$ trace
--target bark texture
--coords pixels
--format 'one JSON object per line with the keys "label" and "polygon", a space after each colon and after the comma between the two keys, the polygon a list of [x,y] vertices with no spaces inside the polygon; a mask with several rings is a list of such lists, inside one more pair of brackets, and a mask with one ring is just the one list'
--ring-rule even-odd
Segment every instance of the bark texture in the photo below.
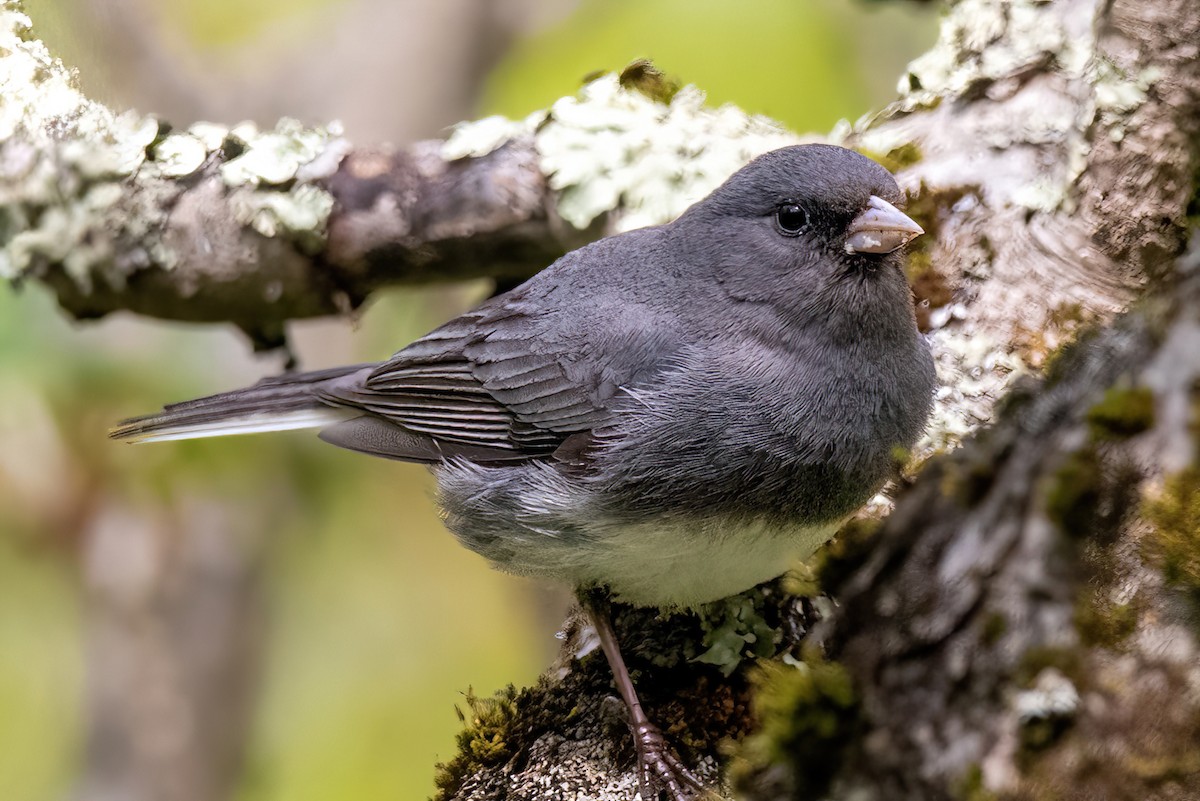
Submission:
{"label": "bark texture", "polygon": [[999,422],[954,453],[931,463],[885,523],[861,566],[843,586],[829,586],[841,606],[820,632],[830,657],[841,661],[861,691],[861,725],[849,740],[833,798],[1182,799],[1200,797],[1200,573],[1196,573],[1200,529],[1200,248],[1179,264],[1183,279],[1173,291],[1140,303],[1132,313],[1071,349],[1047,381],[1010,393]]}

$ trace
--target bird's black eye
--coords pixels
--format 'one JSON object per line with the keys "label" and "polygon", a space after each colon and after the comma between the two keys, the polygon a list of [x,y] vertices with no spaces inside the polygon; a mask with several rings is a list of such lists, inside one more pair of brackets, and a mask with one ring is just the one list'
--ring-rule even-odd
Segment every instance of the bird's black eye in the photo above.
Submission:
{"label": "bird's black eye", "polygon": [[793,203],[783,203],[776,211],[776,223],[781,233],[791,236],[799,234],[808,224],[807,214],[800,205]]}

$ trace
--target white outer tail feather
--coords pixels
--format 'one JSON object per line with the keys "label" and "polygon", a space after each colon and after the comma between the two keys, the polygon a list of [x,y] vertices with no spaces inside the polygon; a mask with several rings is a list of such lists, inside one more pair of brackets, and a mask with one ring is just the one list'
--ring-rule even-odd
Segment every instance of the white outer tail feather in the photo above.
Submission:
{"label": "white outer tail feather", "polygon": [[293,430],[323,427],[347,420],[357,415],[353,410],[326,407],[275,413],[261,412],[201,423],[183,424],[144,434],[129,436],[127,441],[133,443],[145,443]]}

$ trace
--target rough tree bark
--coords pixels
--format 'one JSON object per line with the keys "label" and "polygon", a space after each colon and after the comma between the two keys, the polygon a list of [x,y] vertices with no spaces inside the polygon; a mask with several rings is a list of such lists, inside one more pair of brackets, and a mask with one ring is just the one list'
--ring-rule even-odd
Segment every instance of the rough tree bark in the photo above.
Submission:
{"label": "rough tree bark", "polygon": [[[910,210],[929,232],[913,254],[911,273],[944,385],[917,474],[880,527],[858,520],[822,558],[803,601],[777,584],[693,615],[667,617],[623,609],[616,624],[638,667],[648,707],[707,776],[752,798],[919,799],[1200,798],[1200,250],[1184,253],[1200,170],[1200,7],[1190,0],[961,0],[949,6],[939,43],[904,75],[896,104],[832,135],[881,159],[910,191]],[[170,134],[158,123],[118,119],[59,93],[55,114],[5,113],[0,168],[7,273],[52,286],[68,312],[86,317],[123,307],[163,316],[233,321],[272,345],[285,318],[352,308],[383,282],[527,274],[565,248],[606,231],[666,219],[751,155],[796,138],[734,110],[712,111],[660,82],[629,91],[607,77],[529,121],[487,120],[461,127],[449,140],[390,152],[354,148],[334,134],[289,126],[269,134],[223,129]],[[571,638],[561,663],[537,688],[472,701],[461,754],[439,776],[445,798],[628,798],[634,790],[629,756],[601,661]],[[783,667],[753,668],[753,659],[770,653]]]}

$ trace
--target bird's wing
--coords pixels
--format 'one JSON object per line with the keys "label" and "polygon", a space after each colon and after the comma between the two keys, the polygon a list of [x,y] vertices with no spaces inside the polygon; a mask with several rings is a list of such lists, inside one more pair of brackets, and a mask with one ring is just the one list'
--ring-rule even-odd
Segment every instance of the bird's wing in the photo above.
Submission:
{"label": "bird's wing", "polygon": [[[459,317],[405,348],[358,382],[332,384],[322,392],[327,401],[364,410],[370,415],[325,430],[322,438],[344,447],[399,459],[430,462],[457,455],[477,461],[509,461],[543,457],[555,452],[573,435],[583,435],[611,419],[604,402],[617,387],[586,375],[567,374],[572,355],[555,351],[537,336],[519,296],[503,296]],[[579,436],[563,452],[577,452]]]}

